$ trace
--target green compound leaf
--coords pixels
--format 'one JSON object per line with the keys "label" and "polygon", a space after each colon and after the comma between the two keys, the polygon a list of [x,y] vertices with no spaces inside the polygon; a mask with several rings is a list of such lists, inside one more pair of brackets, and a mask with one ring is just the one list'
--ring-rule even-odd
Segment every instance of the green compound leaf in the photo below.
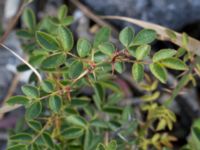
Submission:
{"label": "green compound leaf", "polygon": [[144,68],[143,64],[141,64],[135,63],[134,65],[133,63],[132,70],[132,75],[135,81],[139,82],[143,80],[144,76]]}
{"label": "green compound leaf", "polygon": [[52,51],[59,50],[59,45],[56,39],[51,35],[44,32],[38,31],[36,33],[36,39],[39,45],[43,48],[49,51]]}
{"label": "green compound leaf", "polygon": [[142,60],[149,55],[149,53],[151,49],[150,45],[143,45],[139,46],[136,50],[135,56],[137,60]]}
{"label": "green compound leaf", "polygon": [[166,83],[167,77],[167,73],[166,69],[159,64],[155,63],[151,64],[150,65],[150,69],[153,75],[159,80],[163,83]]}
{"label": "green compound leaf", "polygon": [[58,113],[60,110],[62,106],[62,101],[60,97],[56,95],[52,96],[49,98],[49,106],[51,110],[55,113]]}
{"label": "green compound leaf", "polygon": [[72,78],[77,78],[83,71],[83,66],[82,62],[78,61],[74,61],[70,66],[68,72],[69,70],[69,76]]}
{"label": "green compound leaf", "polygon": [[98,47],[101,52],[109,56],[111,56],[115,50],[115,48],[113,44],[109,42],[105,42],[105,43],[100,44]]}
{"label": "green compound leaf", "polygon": [[94,47],[98,47],[99,45],[108,41],[109,40],[110,32],[111,32],[109,28],[108,27],[104,27],[100,29],[96,34],[94,40]]}
{"label": "green compound leaf", "polygon": [[168,68],[176,70],[187,70],[188,68],[186,64],[181,60],[177,58],[169,58],[165,59],[159,62],[161,63],[161,64]]}
{"label": "green compound leaf", "polygon": [[63,27],[59,26],[61,27],[58,27],[58,36],[61,43],[62,47],[64,51],[70,51],[73,47],[74,41],[72,32],[67,28]]}
{"label": "green compound leaf", "polygon": [[144,29],[142,30],[138,33],[134,39],[132,44],[130,45],[137,45],[148,44],[152,42],[156,39],[156,32],[154,30],[148,29]]}
{"label": "green compound leaf", "polygon": [[64,130],[63,131],[61,134],[65,139],[76,139],[83,135],[84,134],[84,130],[82,128],[76,127],[70,127]]}
{"label": "green compound leaf", "polygon": [[40,101],[36,102],[35,102],[29,106],[26,110],[26,119],[31,120],[37,118],[40,114],[42,110],[42,105]]}
{"label": "green compound leaf", "polygon": [[60,53],[58,54],[54,54],[49,56],[45,59],[43,61],[41,65],[43,68],[47,69],[51,69],[59,67],[59,66],[65,62],[65,55],[64,55]]}
{"label": "green compound leaf", "polygon": [[36,26],[36,20],[34,12],[29,8],[26,8],[23,13],[22,20],[23,18],[23,21],[26,26],[27,28],[28,26],[28,29],[32,31],[32,29],[33,31]]}
{"label": "green compound leaf", "polygon": [[39,96],[39,92],[37,88],[33,86],[29,85],[24,85],[26,86],[22,86],[22,92],[27,96],[31,98],[38,98]]}
{"label": "green compound leaf", "polygon": [[127,27],[125,28],[120,32],[119,37],[120,42],[126,47],[130,47],[129,46],[133,40],[135,31],[134,30],[134,29],[130,27]]}
{"label": "green compound leaf", "polygon": [[58,11],[58,15],[57,15],[59,20],[61,21],[66,18],[68,11],[68,9],[66,5],[63,5],[59,7]]}
{"label": "green compound leaf", "polygon": [[92,47],[90,43],[87,39],[82,38],[78,40],[77,47],[77,51],[79,56],[81,57],[85,57],[89,55],[91,51]]}
{"label": "green compound leaf", "polygon": [[27,97],[23,96],[12,96],[14,97],[10,97],[7,101],[6,100],[7,104],[12,105],[18,104],[27,105],[29,103],[29,99]]}
{"label": "green compound leaf", "polygon": [[49,80],[44,80],[41,84],[41,89],[46,92],[49,93],[53,92],[55,88],[55,86],[53,82]]}
{"label": "green compound leaf", "polygon": [[153,58],[153,62],[157,62],[164,59],[173,57],[176,53],[176,51],[172,49],[162,49],[160,50],[154,54]]}
{"label": "green compound leaf", "polygon": [[83,117],[76,115],[73,115],[66,117],[66,120],[70,123],[76,126],[79,126],[83,128],[87,126],[87,122],[86,121]]}

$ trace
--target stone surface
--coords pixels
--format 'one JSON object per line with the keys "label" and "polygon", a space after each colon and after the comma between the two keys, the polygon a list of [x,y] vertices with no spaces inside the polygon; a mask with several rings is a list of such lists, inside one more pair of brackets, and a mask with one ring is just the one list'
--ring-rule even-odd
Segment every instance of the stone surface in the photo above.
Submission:
{"label": "stone surface", "polygon": [[[185,26],[185,25],[199,21],[200,17],[200,4],[200,0],[82,0],[82,2],[83,2],[99,15],[119,15],[137,18],[140,19],[156,23],[175,29],[179,29]],[[127,25],[126,24],[126,23],[121,23],[117,25],[123,26]]]}
{"label": "stone surface", "polygon": [[[12,54],[4,48],[0,47],[0,80],[0,100],[2,100],[4,96],[5,96],[10,85],[12,81],[13,75],[13,73],[9,70],[7,66],[9,65],[15,67],[16,67],[16,65],[20,64],[20,61]],[[22,55],[22,53],[19,41],[18,41],[14,31],[9,36],[7,40],[5,41],[5,45],[12,49],[13,50],[20,55]]]}

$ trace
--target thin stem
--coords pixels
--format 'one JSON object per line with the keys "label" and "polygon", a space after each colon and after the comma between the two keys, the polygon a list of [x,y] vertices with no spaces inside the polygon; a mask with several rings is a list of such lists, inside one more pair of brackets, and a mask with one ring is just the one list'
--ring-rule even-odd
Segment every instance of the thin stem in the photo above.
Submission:
{"label": "thin stem", "polygon": [[31,144],[32,144],[40,137],[50,124],[51,124],[52,120],[50,117],[49,119],[45,125],[40,131],[33,139],[30,143]]}

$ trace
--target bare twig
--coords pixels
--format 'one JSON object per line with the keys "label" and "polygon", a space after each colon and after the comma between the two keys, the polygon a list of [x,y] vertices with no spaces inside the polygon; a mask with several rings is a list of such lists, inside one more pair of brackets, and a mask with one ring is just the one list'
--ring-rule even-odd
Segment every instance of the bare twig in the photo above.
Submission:
{"label": "bare twig", "polygon": [[[29,2],[25,2],[20,5],[17,12],[15,16],[10,19],[8,26],[2,37],[0,39],[0,43],[4,43],[4,42],[7,38],[10,33],[16,24],[22,13],[24,9],[31,1]],[[14,76],[13,80],[12,81],[14,82],[12,82],[7,94],[2,102],[2,106],[4,106],[4,104],[7,98],[11,96],[12,96],[12,95],[16,88],[19,81],[19,75],[17,72]],[[10,106],[6,106],[1,109],[0,108],[0,112],[5,110],[5,112],[6,113],[7,111],[6,110],[15,109],[19,107],[20,106],[12,106],[12,108]],[[0,119],[2,118],[4,113],[0,113]]]}
{"label": "bare twig", "polygon": [[42,78],[38,71],[29,63],[15,52],[13,50],[1,43],[0,44],[0,45],[10,52],[16,57],[29,67],[35,74],[40,82],[42,81]]}
{"label": "bare twig", "polygon": [[29,3],[24,3],[26,2],[22,3],[19,7],[17,12],[15,16],[11,18],[8,25],[6,30],[3,35],[0,39],[0,43],[3,43],[7,38],[9,34],[16,24],[24,9]]}
{"label": "bare twig", "polygon": [[102,26],[106,26],[111,28],[114,33],[114,34],[118,35],[118,32],[116,28],[106,22],[98,16],[96,15],[84,5],[77,0],[70,0],[71,4],[72,3],[82,11],[85,15],[93,20],[93,21]]}
{"label": "bare twig", "polygon": [[[5,96],[3,101],[2,102],[2,106],[3,106],[7,99],[11,96],[12,96],[12,95],[14,92],[16,88],[19,81],[19,77],[20,77],[19,73],[16,73],[11,83],[11,85],[8,90],[7,95]],[[1,119],[1,115],[0,117]]]}
{"label": "bare twig", "polygon": [[23,105],[16,105],[12,106],[8,105],[5,105],[1,107],[0,110],[0,115],[2,115],[6,113],[16,109],[22,106]]}
{"label": "bare twig", "polygon": [[[169,41],[181,47],[183,46],[183,41],[182,43],[183,38],[183,35],[168,28],[152,23],[140,20],[127,17],[119,16],[101,16],[102,19],[118,20],[125,21],[129,22],[144,28],[152,29],[156,31],[160,40]],[[188,36],[188,44],[186,48],[190,51],[194,52],[195,54],[200,55],[200,41],[197,40],[193,38]],[[171,30],[176,36],[176,38],[172,39],[168,33],[169,32],[166,32]]]}

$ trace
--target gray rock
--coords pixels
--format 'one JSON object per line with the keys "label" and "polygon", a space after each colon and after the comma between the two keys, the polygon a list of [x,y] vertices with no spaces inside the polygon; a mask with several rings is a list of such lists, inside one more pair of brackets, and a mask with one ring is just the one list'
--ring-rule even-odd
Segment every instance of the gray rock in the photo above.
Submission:
{"label": "gray rock", "polygon": [[[7,67],[8,65],[12,65],[14,67],[21,63],[16,57],[4,48],[2,47],[0,47],[0,100],[2,100],[4,96],[5,96],[12,81],[13,75],[13,74]],[[20,44],[14,32],[11,32],[7,40],[5,41],[5,45],[12,49],[13,50],[20,55],[22,55],[22,50],[21,52]]]}
{"label": "gray rock", "polygon": [[[119,15],[137,18],[140,19],[156,23],[175,29],[179,29],[188,24],[193,23],[199,20],[200,18],[200,5],[200,0],[147,0],[82,0],[82,3],[83,2],[99,15]],[[118,23],[118,25],[123,26],[127,25],[126,24],[126,23]]]}

